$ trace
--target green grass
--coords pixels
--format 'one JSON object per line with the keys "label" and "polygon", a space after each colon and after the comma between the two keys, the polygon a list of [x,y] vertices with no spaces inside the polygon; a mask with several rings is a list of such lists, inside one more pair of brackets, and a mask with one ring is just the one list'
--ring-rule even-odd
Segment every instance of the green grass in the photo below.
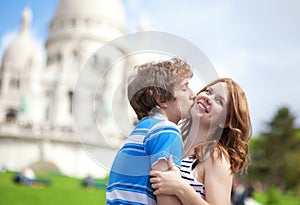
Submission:
{"label": "green grass", "polygon": [[[105,205],[105,188],[98,188],[88,189],[81,187],[81,182],[82,180],[59,175],[51,175],[42,177],[52,180],[50,186],[36,186],[30,187],[22,184],[18,185],[13,183],[12,179],[15,173],[6,173],[0,173],[0,204],[19,205],[97,205]],[[104,181],[101,182],[105,183]]]}
{"label": "green grass", "polygon": [[[11,205],[105,205],[105,188],[100,188],[88,189],[81,187],[82,180],[59,175],[39,176],[42,178],[51,179],[51,185],[45,186],[29,187],[25,185],[17,185],[13,183],[12,179],[15,174],[10,172],[4,173],[0,173],[0,205],[4,204]],[[300,205],[300,199],[294,196],[281,194],[277,189],[273,189],[266,193],[256,193],[254,197],[257,201],[264,205]],[[97,180],[98,183],[105,184],[107,180]]]}
{"label": "green grass", "polygon": [[263,205],[300,205],[300,199],[297,197],[292,195],[286,194],[281,194],[279,190],[275,188],[272,189],[265,193],[261,192],[262,193],[257,193],[254,195],[254,199]]}

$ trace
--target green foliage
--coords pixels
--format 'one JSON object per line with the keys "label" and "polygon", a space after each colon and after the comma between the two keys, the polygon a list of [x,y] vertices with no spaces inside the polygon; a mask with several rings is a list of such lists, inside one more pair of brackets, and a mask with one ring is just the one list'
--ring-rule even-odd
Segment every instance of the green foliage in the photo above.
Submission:
{"label": "green foliage", "polygon": [[292,115],[287,107],[281,107],[276,113],[273,119],[268,124],[268,129],[266,132],[262,132],[258,137],[251,140],[250,146],[250,150],[252,161],[252,163],[249,168],[249,177],[253,180],[260,180],[264,186],[264,188],[269,189],[272,187],[279,187],[281,191],[292,191],[296,194],[300,183],[300,133],[299,128],[297,129],[295,125],[295,117]]}
{"label": "green foliage", "polygon": [[48,186],[35,186],[31,187],[24,185],[18,185],[13,183],[12,179],[15,173],[0,173],[0,204],[21,205],[32,205],[36,204],[41,205],[83,205],[81,204],[98,205],[105,204],[105,189],[101,188],[88,189],[81,187],[81,182],[82,180],[59,175],[53,176],[43,176],[43,178],[51,179],[51,184]]}

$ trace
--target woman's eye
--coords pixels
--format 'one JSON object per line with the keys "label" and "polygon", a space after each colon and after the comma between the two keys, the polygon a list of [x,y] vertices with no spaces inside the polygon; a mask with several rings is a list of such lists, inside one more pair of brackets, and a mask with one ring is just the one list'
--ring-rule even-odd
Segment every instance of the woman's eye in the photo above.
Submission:
{"label": "woman's eye", "polygon": [[221,105],[222,107],[223,105],[223,101],[219,99],[218,101],[217,99],[217,103]]}
{"label": "woman's eye", "polygon": [[207,89],[206,91],[205,89],[205,93],[209,95],[211,95],[211,90]]}

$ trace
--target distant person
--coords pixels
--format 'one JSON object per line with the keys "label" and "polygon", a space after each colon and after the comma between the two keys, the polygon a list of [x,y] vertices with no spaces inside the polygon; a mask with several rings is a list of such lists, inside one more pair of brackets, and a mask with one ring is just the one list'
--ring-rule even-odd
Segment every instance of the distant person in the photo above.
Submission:
{"label": "distant person", "polygon": [[239,185],[237,186],[235,190],[233,190],[232,195],[232,205],[262,205],[256,201],[252,198],[255,191],[255,187],[253,183],[246,183],[246,185],[239,186]]}
{"label": "distant person", "polygon": [[220,205],[230,205],[230,200],[234,174],[247,168],[249,155],[248,150],[248,144],[251,134],[251,126],[247,100],[244,92],[236,82],[228,78],[221,78],[207,85],[198,93],[191,111],[191,122],[188,136],[185,143],[184,151],[181,170],[174,166],[171,159],[168,161],[170,170],[166,172],[156,171],[150,171],[152,188],[156,189],[154,194],[158,196],[162,194],[176,195],[184,205],[205,205],[209,204]]}
{"label": "distant person", "polygon": [[23,183],[29,186],[32,186],[35,180],[35,174],[31,168],[26,168],[24,169],[14,177],[14,182],[17,183],[21,184]]}
{"label": "distant person", "polygon": [[7,170],[6,166],[2,165],[1,168],[1,172],[5,173]]}
{"label": "distant person", "polygon": [[90,176],[88,176],[83,180],[82,185],[83,187],[90,188],[94,187],[95,183],[93,178]]}
{"label": "distant person", "polygon": [[190,109],[193,102],[194,95],[189,86],[189,80],[193,74],[189,65],[184,61],[178,58],[174,58],[168,61],[154,62],[145,64],[135,67],[137,73],[129,83],[128,88],[128,99],[137,116],[139,121],[116,156],[111,169],[106,194],[106,204],[127,204],[154,205],[158,204],[167,205],[169,204],[174,205],[180,201],[174,196],[160,195],[156,197],[153,193],[149,179],[149,173],[151,169],[155,170],[166,171],[168,170],[167,158],[172,155],[176,166],[180,166],[180,161],[182,154],[182,145],[181,132],[177,125],[181,119],[190,117]]}
{"label": "distant person", "polygon": [[34,171],[30,168],[25,168],[25,169],[15,175],[13,179],[14,183],[19,184],[24,184],[28,186],[35,186],[46,185],[50,185],[51,181],[47,179],[44,179],[36,178]]}

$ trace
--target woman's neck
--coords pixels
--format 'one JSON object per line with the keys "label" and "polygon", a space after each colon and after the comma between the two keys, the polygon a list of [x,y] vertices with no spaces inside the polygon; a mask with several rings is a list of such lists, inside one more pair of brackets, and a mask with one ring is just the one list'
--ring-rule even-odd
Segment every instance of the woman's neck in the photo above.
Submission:
{"label": "woman's neck", "polygon": [[202,142],[204,142],[207,137],[207,135],[209,130],[210,129],[203,126],[200,126],[200,124],[198,120],[193,120],[189,133],[184,146],[183,153],[183,158],[187,157],[193,154],[195,146],[196,146]]}

